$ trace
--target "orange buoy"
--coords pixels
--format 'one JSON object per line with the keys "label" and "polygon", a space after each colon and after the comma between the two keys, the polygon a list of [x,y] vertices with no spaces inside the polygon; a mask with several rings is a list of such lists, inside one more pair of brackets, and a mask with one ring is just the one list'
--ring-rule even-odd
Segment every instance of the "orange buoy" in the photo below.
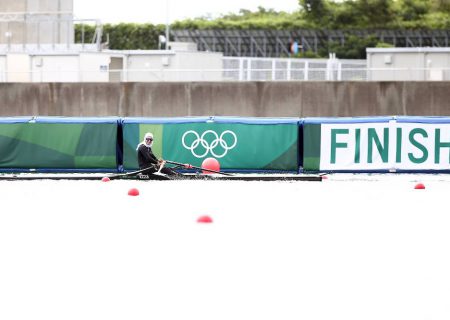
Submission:
{"label": "orange buoy", "polygon": [[425,189],[425,185],[423,183],[419,183],[415,185],[414,189]]}
{"label": "orange buoy", "polygon": [[[220,171],[220,164],[218,160],[214,158],[206,158],[202,163],[202,168],[205,169],[216,171]],[[213,172],[205,170],[203,170],[204,175],[205,174],[209,174],[213,173]]]}
{"label": "orange buoy", "polygon": [[129,196],[138,196],[139,194],[139,190],[135,188],[133,188],[129,190],[128,193]]}
{"label": "orange buoy", "polygon": [[206,215],[202,216],[200,216],[197,220],[198,223],[212,223],[213,221],[211,217]]}

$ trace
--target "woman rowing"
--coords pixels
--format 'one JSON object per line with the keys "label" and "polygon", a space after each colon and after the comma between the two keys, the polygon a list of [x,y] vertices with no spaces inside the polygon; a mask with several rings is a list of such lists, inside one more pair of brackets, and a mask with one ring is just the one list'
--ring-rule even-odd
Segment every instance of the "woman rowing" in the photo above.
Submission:
{"label": "woman rowing", "polygon": [[160,172],[167,175],[178,175],[174,170],[163,166],[165,165],[165,161],[156,157],[152,151],[152,147],[154,138],[151,132],[146,133],[142,142],[138,144],[137,149],[137,153],[139,168],[141,170],[145,170],[141,173],[146,174],[153,174],[156,172]]}

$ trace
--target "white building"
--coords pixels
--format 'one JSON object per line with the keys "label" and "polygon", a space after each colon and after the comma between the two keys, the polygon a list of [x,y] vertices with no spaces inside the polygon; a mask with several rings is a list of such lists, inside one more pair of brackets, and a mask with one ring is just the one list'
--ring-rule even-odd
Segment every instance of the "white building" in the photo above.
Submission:
{"label": "white building", "polygon": [[0,44],[3,48],[6,46],[11,50],[27,44],[35,45],[62,44],[70,44],[74,42],[73,13],[73,0],[0,0]]}
{"label": "white building", "polygon": [[[195,44],[189,43],[170,43],[171,50],[143,50],[121,51],[103,50],[100,43],[101,35],[101,24],[96,20],[88,20],[97,24],[96,43],[80,44],[74,44],[74,31],[73,0],[0,0],[0,82],[107,82],[130,81],[201,81],[207,80],[216,81],[221,80],[223,66],[221,53],[198,52]],[[88,43],[92,39],[83,39]]]}
{"label": "white building", "polygon": [[[169,46],[170,50],[136,50],[124,51],[103,49],[101,43],[102,28],[99,20],[74,20],[73,11],[73,0],[0,0],[0,82],[129,82],[152,81],[367,81],[399,81],[450,80],[450,48],[367,48],[367,60],[340,60],[331,55],[329,59],[306,59],[230,57],[223,57],[222,53],[198,51],[196,44],[171,42]],[[74,22],[94,22],[97,26],[94,39],[84,39],[84,43],[74,43]]]}
{"label": "white building", "polygon": [[125,81],[129,82],[150,81],[220,81],[222,77],[222,54],[193,51],[175,51],[179,48],[174,46],[175,50],[149,50],[115,51],[110,50],[96,51],[65,51],[45,52],[41,51],[31,52],[13,52],[0,54],[0,82],[116,82]]}
{"label": "white building", "polygon": [[368,80],[375,81],[446,81],[450,80],[450,48],[444,48],[428,47],[426,48],[367,48],[367,58]]}
{"label": "white building", "polygon": [[110,67],[110,81],[125,81],[129,82],[150,81],[218,81],[222,80],[223,58],[223,53],[201,52],[188,46],[181,46],[177,43],[171,43],[171,50],[142,50],[120,51],[111,51],[107,50],[102,52],[110,55],[112,60]]}

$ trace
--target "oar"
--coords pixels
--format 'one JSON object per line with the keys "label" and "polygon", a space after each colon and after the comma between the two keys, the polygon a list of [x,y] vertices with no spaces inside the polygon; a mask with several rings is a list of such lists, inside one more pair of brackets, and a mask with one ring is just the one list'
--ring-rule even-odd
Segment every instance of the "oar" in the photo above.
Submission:
{"label": "oar", "polygon": [[185,164],[173,161],[167,160],[165,160],[167,163],[176,165],[185,167],[197,169],[206,171],[220,174],[228,176],[234,176],[231,174],[219,171],[208,169],[200,167],[197,167],[189,164]]}
{"label": "oar", "polygon": [[131,172],[119,174],[115,174],[107,177],[111,179],[118,178],[126,176],[131,176],[136,175],[154,167],[152,164],[151,166],[150,166],[146,168]]}

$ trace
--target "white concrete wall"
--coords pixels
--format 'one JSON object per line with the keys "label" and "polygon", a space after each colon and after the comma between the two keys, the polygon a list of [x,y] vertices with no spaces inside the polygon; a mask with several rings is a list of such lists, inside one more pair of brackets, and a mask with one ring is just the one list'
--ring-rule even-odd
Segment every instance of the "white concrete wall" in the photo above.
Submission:
{"label": "white concrete wall", "polygon": [[224,55],[220,53],[200,52],[177,52],[172,67],[174,69],[201,70],[199,71],[195,71],[177,72],[174,77],[176,81],[184,81],[188,80],[195,81],[221,81],[223,77],[222,73],[223,65],[222,57]]}
{"label": "white concrete wall", "polygon": [[371,70],[371,80],[379,81],[388,80],[402,80],[406,81],[411,80],[425,80],[425,70],[419,70],[424,68],[423,54],[407,53],[386,53],[384,54],[372,54],[368,68],[376,70]]}
{"label": "white concrete wall", "polygon": [[413,81],[436,80],[450,80],[450,48],[415,48],[404,48],[402,51],[401,48],[387,48],[384,50],[380,48],[375,49],[371,48],[367,50],[367,58],[369,73],[368,79],[375,81]]}
{"label": "white concrete wall", "polygon": [[29,54],[17,53],[6,54],[6,82],[31,82],[30,67],[31,62]]}
{"label": "white concrete wall", "polygon": [[[11,66],[8,70],[7,78],[10,83],[12,79],[23,82],[19,76],[24,77],[26,74],[30,82],[109,82],[109,64],[111,59],[109,55],[98,53],[83,53],[81,54],[75,53],[73,54],[60,54],[62,55],[51,54],[47,55],[43,54],[29,56],[25,54],[19,55],[8,55],[8,65],[13,64],[20,67],[20,74],[11,73]],[[25,60],[19,62],[18,57],[28,58],[28,63],[24,64]],[[25,67],[27,64],[28,68]]]}
{"label": "white concrete wall", "polygon": [[173,69],[172,66],[175,56],[173,52],[170,51],[166,53],[154,53],[148,52],[147,54],[127,52],[126,54],[126,60],[124,72],[126,81],[134,82],[145,81],[167,81],[167,70]]}
{"label": "white concrete wall", "polygon": [[7,56],[4,55],[0,56],[0,82],[6,82],[7,77],[6,72],[6,57]]}
{"label": "white concrete wall", "polygon": [[80,77],[80,82],[109,82],[109,67],[111,60],[110,56],[106,54],[100,53],[80,53],[79,57]]}
{"label": "white concrete wall", "polygon": [[32,57],[31,69],[32,73],[32,82],[80,82],[79,65],[79,59],[78,55],[38,55]]}
{"label": "white concrete wall", "polygon": [[169,51],[166,53],[164,51],[145,54],[130,52],[126,53],[127,57],[126,72],[128,81],[202,81],[206,80],[213,81],[218,81],[222,80],[222,71],[218,71],[223,68],[222,59],[223,55],[220,53],[215,53],[197,52],[193,51],[189,52],[182,51],[178,52]]}
{"label": "white concrete wall", "polygon": [[427,74],[427,80],[441,81],[442,80],[450,80],[450,53],[441,53],[435,52],[437,53],[427,54],[425,56],[425,64],[428,69]]}

